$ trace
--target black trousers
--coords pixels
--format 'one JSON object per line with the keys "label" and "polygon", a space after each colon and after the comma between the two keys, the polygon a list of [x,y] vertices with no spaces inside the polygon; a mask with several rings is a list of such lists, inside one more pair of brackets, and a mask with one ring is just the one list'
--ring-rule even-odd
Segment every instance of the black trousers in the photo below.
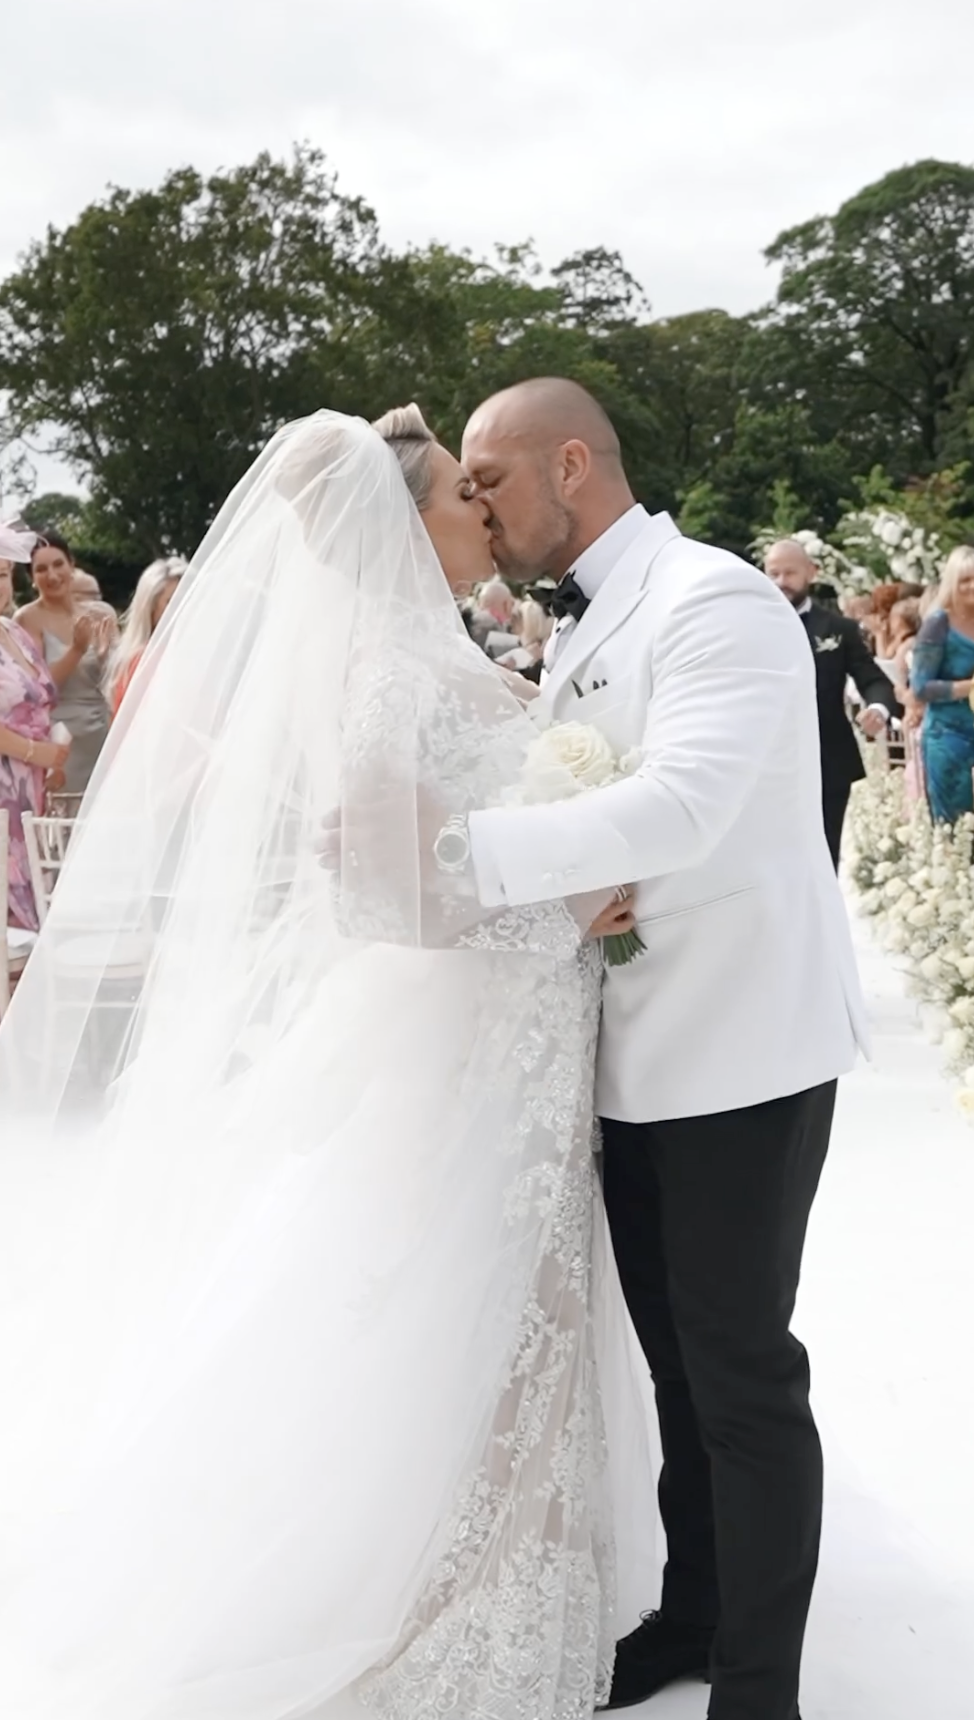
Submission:
{"label": "black trousers", "polygon": [[831,786],[823,792],[823,817],[827,841],[834,865],[837,872],[839,867],[843,827],[851,792],[851,785],[847,785],[835,787]]}
{"label": "black trousers", "polygon": [[716,1628],[710,1720],[795,1720],[805,1624],[817,1566],[822,1510],[822,1452],[810,1408],[808,1356],[790,1330],[807,1224],[828,1147],[836,1090],[833,1082],[807,1092],[730,1113],[645,1125],[603,1121],[605,1199],[624,1293],[655,1384],[664,1459],[658,1497],[668,1545],[661,1610],[678,1621]]}

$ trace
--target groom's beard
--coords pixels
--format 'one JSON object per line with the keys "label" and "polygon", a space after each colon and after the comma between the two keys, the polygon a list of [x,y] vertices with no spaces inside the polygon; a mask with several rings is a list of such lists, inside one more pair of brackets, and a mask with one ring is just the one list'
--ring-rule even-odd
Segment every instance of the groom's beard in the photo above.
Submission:
{"label": "groom's beard", "polygon": [[492,555],[498,570],[503,576],[520,584],[529,584],[541,579],[550,579],[557,583],[569,569],[576,554],[578,529],[574,514],[556,495],[549,480],[542,479],[538,484],[529,512],[516,520],[514,536],[520,540],[516,546],[511,542],[503,521],[495,513],[489,521]]}
{"label": "groom's beard", "polygon": [[491,517],[489,523],[491,556],[497,575],[506,580],[510,579],[519,584],[531,582],[539,576],[537,568],[512,551],[506,540],[502,527],[496,517]]}

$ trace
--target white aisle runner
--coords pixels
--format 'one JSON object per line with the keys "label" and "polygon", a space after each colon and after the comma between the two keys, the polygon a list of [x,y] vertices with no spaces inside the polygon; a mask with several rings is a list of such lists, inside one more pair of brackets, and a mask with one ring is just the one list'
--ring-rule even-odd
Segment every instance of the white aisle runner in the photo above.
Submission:
{"label": "white aisle runner", "polygon": [[[974,1240],[974,1131],[957,1113],[935,1049],[926,1042],[900,978],[873,945],[867,930],[856,924],[856,941],[874,1032],[874,1062],[844,1080],[830,1158],[812,1222],[796,1328],[811,1351],[815,1402],[827,1455],[826,1532],[805,1660],[802,1720],[970,1720],[974,1713]],[[674,1689],[631,1713],[662,1720],[702,1720],[708,1693],[698,1684]]]}

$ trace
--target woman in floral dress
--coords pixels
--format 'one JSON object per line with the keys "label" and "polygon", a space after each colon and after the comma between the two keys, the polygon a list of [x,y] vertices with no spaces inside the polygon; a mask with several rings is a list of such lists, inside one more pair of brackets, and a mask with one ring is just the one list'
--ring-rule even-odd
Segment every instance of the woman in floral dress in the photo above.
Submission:
{"label": "woman in floral dress", "polygon": [[[9,816],[9,870],[7,923],[31,930],[38,930],[38,917],[28,868],[22,821],[24,813],[42,813],[47,772],[63,769],[69,749],[51,741],[52,712],[59,695],[41,653],[22,627],[0,615],[0,806]],[[3,581],[9,581],[11,574],[0,572],[0,612],[4,606]]]}

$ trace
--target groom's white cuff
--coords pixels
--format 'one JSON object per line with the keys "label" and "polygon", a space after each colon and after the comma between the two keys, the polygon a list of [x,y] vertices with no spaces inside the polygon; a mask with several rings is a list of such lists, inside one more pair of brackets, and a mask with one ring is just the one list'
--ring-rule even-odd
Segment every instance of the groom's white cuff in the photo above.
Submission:
{"label": "groom's white cuff", "polygon": [[[489,908],[555,901],[609,887],[638,875],[627,840],[604,819],[593,802],[616,794],[618,784],[586,799],[584,810],[576,800],[521,808],[493,808],[470,813],[468,823],[470,855],[479,902]],[[625,787],[635,786],[635,779],[629,779]],[[607,880],[602,874],[616,874]]]}
{"label": "groom's white cuff", "polygon": [[476,812],[469,816],[468,831],[478,899],[483,907],[499,907],[505,905],[507,900],[499,862],[485,827],[490,815]]}

